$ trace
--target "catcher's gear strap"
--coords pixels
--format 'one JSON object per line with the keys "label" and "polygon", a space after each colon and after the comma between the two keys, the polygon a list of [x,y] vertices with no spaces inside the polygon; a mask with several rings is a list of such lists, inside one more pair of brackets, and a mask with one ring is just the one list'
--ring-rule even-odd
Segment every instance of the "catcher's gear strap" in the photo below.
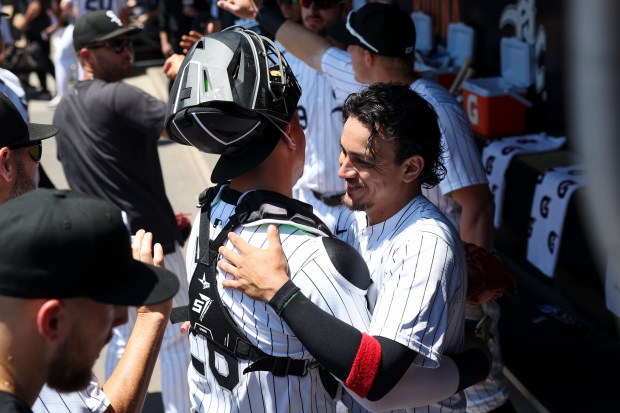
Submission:
{"label": "catcher's gear strap", "polygon": [[[343,383],[348,379],[359,351],[362,340],[362,333],[357,329],[327,313],[311,301],[303,293],[298,293],[284,308],[281,316],[299,339],[320,364]],[[369,388],[366,398],[372,401],[378,400],[385,396],[400,380],[411,364],[418,353],[407,347],[390,339],[379,336],[373,336],[381,348],[381,360],[373,381],[369,384]],[[330,340],[325,340],[323,335],[316,333],[322,331],[330,331]],[[288,282],[294,285],[293,281]]]}
{"label": "catcher's gear strap", "polygon": [[279,194],[268,191],[253,191],[246,194],[239,200],[235,212],[215,239],[211,241],[209,234],[211,224],[210,213],[212,203],[225,188],[215,187],[203,192],[200,197],[201,215],[198,240],[198,262],[190,283],[189,294],[191,306],[189,313],[192,334],[202,334],[209,342],[220,350],[237,359],[248,359],[254,362],[243,371],[269,371],[278,376],[292,375],[303,376],[307,374],[308,369],[318,365],[312,361],[270,356],[251,343],[239,328],[222,302],[217,289],[217,270],[216,266],[217,250],[224,242],[229,232],[240,225],[268,222],[283,223],[296,226],[321,235],[331,235],[330,231],[321,220],[312,214],[311,206],[290,199]]}

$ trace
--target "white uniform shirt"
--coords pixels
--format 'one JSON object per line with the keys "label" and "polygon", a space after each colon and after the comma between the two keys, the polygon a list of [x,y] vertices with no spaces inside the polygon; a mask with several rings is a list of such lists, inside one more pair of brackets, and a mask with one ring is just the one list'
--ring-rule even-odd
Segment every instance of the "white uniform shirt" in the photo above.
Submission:
{"label": "white uniform shirt", "polygon": [[[479,152],[475,144],[469,122],[463,109],[447,90],[432,80],[421,78],[411,84],[411,88],[432,105],[438,116],[438,121],[442,137],[444,164],[448,173],[440,184],[429,190],[423,188],[423,194],[436,205],[451,221],[459,229],[461,208],[455,201],[446,196],[451,192],[469,186],[488,183]],[[337,98],[343,101],[348,95],[359,91],[364,85],[355,80],[350,54],[337,48],[329,48],[322,58],[322,68],[326,74],[336,94]]]}
{"label": "white uniform shirt", "polygon": [[[369,334],[386,337],[404,345],[419,353],[413,363],[421,367],[434,368],[440,364],[442,354],[463,352],[464,312],[467,270],[464,251],[457,231],[432,203],[422,196],[418,196],[407,204],[403,209],[384,222],[368,227],[365,213],[349,211],[339,217],[338,230],[342,239],[357,249],[368,264],[373,283],[369,289],[368,300],[372,315]],[[453,412],[466,410],[464,394],[460,392],[450,398],[434,405],[404,410],[408,412]],[[354,405],[352,412],[363,411],[359,406]]]}
{"label": "white uniform shirt", "polygon": [[93,375],[90,383],[87,388],[79,392],[61,393],[55,390],[50,389],[46,384],[42,389],[32,408],[33,413],[103,413],[111,403],[103,392],[98,382],[97,377]]}
{"label": "white uniform shirt", "polygon": [[[189,369],[190,395],[193,407],[198,412],[335,412],[336,405],[323,388],[318,375],[318,370],[314,367],[305,377],[293,376],[277,377],[265,371],[241,373],[250,363],[246,360],[239,360],[239,382],[232,392],[218,385],[209,367],[209,357],[206,339],[201,335],[190,334],[191,355],[206,364],[204,377],[191,365]],[[291,278],[307,297],[327,312],[363,331],[367,329],[369,318],[364,291],[353,286],[338,273],[331,262],[318,236],[289,225],[279,225],[283,249],[288,259]],[[256,301],[238,291],[223,288],[220,281],[225,277],[232,277],[220,271],[217,275],[218,282],[217,287],[222,300],[239,327],[253,344],[266,353],[274,356],[314,360],[285,323],[268,304]],[[222,201],[218,195],[212,204],[210,238],[214,240],[233,213],[235,206]],[[254,246],[265,247],[267,225],[263,223],[238,228],[234,230]],[[200,214],[194,223],[188,247],[187,266],[188,278],[193,275],[196,265],[196,247],[200,224]]]}
{"label": "white uniform shirt", "polygon": [[[441,210],[458,230],[460,227],[461,207],[448,195],[452,192],[469,186],[489,183],[481,160],[480,153],[475,144],[469,122],[463,109],[447,90],[432,80],[421,78],[411,84],[411,88],[422,96],[436,111],[442,136],[442,144],[444,148],[443,160],[447,175],[439,184],[430,189],[422,188],[422,193]],[[466,391],[468,402],[468,412],[475,413],[491,410],[501,405],[508,396],[507,382],[502,372],[503,365],[499,345],[493,340],[489,344],[493,357],[493,364],[491,373],[485,382],[469,387]],[[351,93],[358,92],[364,85],[355,80],[351,57],[348,52],[335,48],[329,48],[322,58],[322,69],[326,74],[338,99],[343,101]],[[495,303],[485,304],[485,312],[499,318],[499,306]],[[496,328],[493,334],[498,335]]]}
{"label": "white uniform shirt", "polygon": [[460,228],[461,206],[447,195],[452,192],[469,186],[488,183],[479,152],[474,141],[473,136],[469,122],[463,109],[446,89],[432,80],[421,78],[411,84],[411,88],[432,105],[438,117],[438,121],[442,136],[442,144],[444,148],[443,161],[447,173],[443,180],[436,186],[430,189],[422,188],[422,193],[442,211],[450,220],[456,228]]}
{"label": "white uniform shirt", "polygon": [[313,206],[315,214],[333,231],[337,217],[344,207],[339,205],[331,206],[316,198],[312,191],[328,196],[344,193],[344,180],[338,177],[338,160],[340,152],[340,140],[343,129],[342,109],[341,102],[337,101],[332,87],[325,74],[315,70],[288,52],[278,42],[278,46],[282,51],[303,91],[298,104],[297,109],[301,125],[304,130],[306,138],[305,162],[303,174],[294,187],[293,197]]}

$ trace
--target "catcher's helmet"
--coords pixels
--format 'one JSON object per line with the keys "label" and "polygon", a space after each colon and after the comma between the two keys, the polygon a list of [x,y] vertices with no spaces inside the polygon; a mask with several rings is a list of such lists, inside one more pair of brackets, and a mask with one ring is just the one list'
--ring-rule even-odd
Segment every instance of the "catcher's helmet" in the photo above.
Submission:
{"label": "catcher's helmet", "polygon": [[[301,90],[288,64],[272,41],[251,31],[235,26],[223,31],[202,37],[190,50],[184,60],[171,90],[167,114],[166,128],[171,139],[183,144],[193,146],[204,152],[231,156],[235,156],[261,140],[266,131],[274,122],[283,125],[289,122],[295,113]],[[268,155],[275,146],[276,141],[269,150]]]}

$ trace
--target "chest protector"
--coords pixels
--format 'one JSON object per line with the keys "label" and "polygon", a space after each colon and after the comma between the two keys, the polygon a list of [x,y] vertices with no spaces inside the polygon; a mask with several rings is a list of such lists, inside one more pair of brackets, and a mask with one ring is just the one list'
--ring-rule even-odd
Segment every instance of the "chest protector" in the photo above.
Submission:
{"label": "chest protector", "polygon": [[[232,391],[239,381],[238,360],[243,359],[253,362],[242,372],[261,371],[268,371],[277,376],[293,375],[298,376],[305,376],[309,368],[317,366],[315,361],[292,359],[286,357],[275,357],[265,353],[249,341],[245,334],[241,331],[222,302],[217,289],[217,251],[227,238],[228,233],[243,224],[259,221],[294,225],[310,232],[325,236],[332,236],[326,225],[312,213],[311,206],[270,191],[253,191],[244,195],[228,222],[214,240],[210,240],[210,216],[211,204],[218,192],[220,187],[212,187],[202,193],[199,200],[201,211],[198,245],[198,261],[190,283],[189,292],[190,304],[189,311],[189,319],[191,323],[190,334],[201,334],[206,338],[209,351],[209,366],[219,385]],[[192,356],[192,362],[197,371],[204,375],[205,363]]]}

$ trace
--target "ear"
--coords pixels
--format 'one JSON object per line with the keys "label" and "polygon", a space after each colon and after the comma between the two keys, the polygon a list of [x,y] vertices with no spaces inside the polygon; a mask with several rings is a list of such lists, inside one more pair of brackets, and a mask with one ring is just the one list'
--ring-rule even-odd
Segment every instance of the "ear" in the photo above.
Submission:
{"label": "ear", "polygon": [[10,149],[7,147],[2,147],[0,150],[0,179],[8,183],[13,181],[15,178],[14,173],[15,169],[13,164],[11,160],[12,155]]}
{"label": "ear", "polygon": [[405,160],[402,165],[403,169],[403,182],[411,182],[417,179],[421,174],[423,170],[424,166],[424,160],[422,156],[418,155],[413,155]]}
{"label": "ear", "polygon": [[90,49],[87,48],[83,48],[79,50],[78,54],[79,58],[83,61],[83,64],[87,64],[88,66],[92,66],[91,61],[92,63],[93,55]]}
{"label": "ear", "polygon": [[369,68],[373,67],[376,64],[377,56],[371,52],[363,48],[362,49],[364,57],[363,59],[366,66]]}
{"label": "ear", "polygon": [[284,131],[285,135],[281,136],[286,144],[288,149],[292,151],[294,151],[297,146],[293,139],[291,134],[292,130],[292,126],[290,123],[285,126],[281,129]]}
{"label": "ear", "polygon": [[37,313],[37,329],[40,336],[49,341],[56,341],[61,336],[67,333],[62,331],[66,323],[62,322],[66,319],[66,309],[61,300],[56,299],[52,299],[44,302],[39,309]]}

